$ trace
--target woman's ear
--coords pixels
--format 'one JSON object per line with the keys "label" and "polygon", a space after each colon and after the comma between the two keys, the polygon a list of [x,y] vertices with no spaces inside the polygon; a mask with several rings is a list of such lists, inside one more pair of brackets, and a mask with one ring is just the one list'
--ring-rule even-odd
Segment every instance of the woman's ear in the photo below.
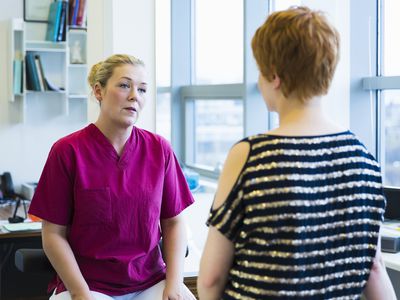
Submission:
{"label": "woman's ear", "polygon": [[272,77],[272,82],[274,90],[275,89],[279,89],[280,88],[281,80],[280,82],[280,77],[276,74],[275,73]]}
{"label": "woman's ear", "polygon": [[100,84],[100,83],[97,82],[93,87],[93,93],[97,100],[100,101],[102,100],[102,88]]}

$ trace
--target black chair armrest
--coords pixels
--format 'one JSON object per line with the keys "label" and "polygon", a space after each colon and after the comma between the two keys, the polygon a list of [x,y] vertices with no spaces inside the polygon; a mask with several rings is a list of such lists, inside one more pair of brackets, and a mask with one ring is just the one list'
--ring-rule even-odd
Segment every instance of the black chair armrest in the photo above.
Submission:
{"label": "black chair armrest", "polygon": [[45,253],[43,249],[18,249],[15,253],[15,264],[18,270],[22,272],[33,273],[42,273],[40,274],[49,273],[54,273],[54,270]]}

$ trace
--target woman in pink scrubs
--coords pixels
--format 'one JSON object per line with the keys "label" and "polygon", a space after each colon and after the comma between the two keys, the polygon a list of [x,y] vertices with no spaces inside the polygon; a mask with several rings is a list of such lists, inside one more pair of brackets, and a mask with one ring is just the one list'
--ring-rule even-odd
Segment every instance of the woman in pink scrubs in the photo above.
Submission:
{"label": "woman in pink scrubs", "polygon": [[[96,122],[57,141],[51,149],[28,213],[43,219],[42,237],[44,250],[58,274],[49,285],[52,300],[137,299],[195,299],[183,283],[183,262],[186,245],[185,226],[180,213],[194,202],[177,160],[169,144],[164,138],[134,126],[145,104],[147,85],[144,63],[135,57],[127,55],[114,55],[92,67],[88,79],[94,95],[100,105],[100,114]],[[164,262],[159,246],[161,236],[163,240]]]}

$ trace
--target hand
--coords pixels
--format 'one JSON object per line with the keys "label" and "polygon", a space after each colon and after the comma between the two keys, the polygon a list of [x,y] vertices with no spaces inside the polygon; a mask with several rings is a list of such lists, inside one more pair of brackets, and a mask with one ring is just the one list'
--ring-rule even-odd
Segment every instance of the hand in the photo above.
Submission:
{"label": "hand", "polygon": [[189,289],[182,283],[177,283],[179,284],[171,285],[167,284],[164,290],[163,295],[163,300],[196,300],[195,296],[191,293]]}

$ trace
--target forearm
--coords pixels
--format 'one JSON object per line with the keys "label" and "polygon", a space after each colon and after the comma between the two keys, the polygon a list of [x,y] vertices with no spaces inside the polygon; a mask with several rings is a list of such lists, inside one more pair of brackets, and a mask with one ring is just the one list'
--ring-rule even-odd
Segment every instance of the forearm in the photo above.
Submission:
{"label": "forearm", "polygon": [[46,230],[42,235],[43,241],[43,248],[53,267],[63,282],[66,288],[70,293],[73,299],[91,299],[88,285],[83,277],[76,260],[71,248],[65,236],[50,230]]}
{"label": "forearm", "polygon": [[381,255],[379,249],[377,255],[374,260],[370,275],[365,289],[364,294],[367,300],[379,300],[383,299],[388,300],[395,300],[397,299],[391,282],[387,272]]}
{"label": "forearm", "polygon": [[163,246],[163,254],[167,268],[166,271],[166,282],[167,284],[171,283],[175,284],[179,282],[183,282],[183,266],[187,243],[186,232],[184,223],[180,219],[175,222],[170,222],[162,226]]}

